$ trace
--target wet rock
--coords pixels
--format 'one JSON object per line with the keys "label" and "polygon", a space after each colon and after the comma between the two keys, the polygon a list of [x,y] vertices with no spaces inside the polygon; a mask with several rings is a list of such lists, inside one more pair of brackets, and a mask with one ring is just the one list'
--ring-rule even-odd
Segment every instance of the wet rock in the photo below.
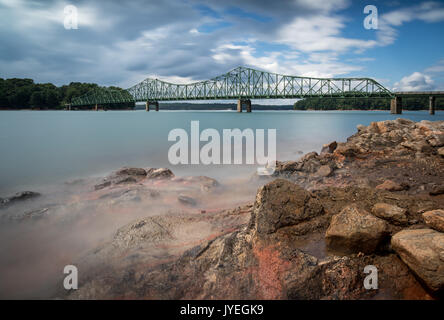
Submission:
{"label": "wet rock", "polygon": [[401,258],[425,283],[431,290],[440,290],[444,289],[444,234],[430,229],[419,229],[415,230],[404,230],[397,233],[392,237],[391,243],[392,247],[398,254]]}
{"label": "wet rock", "polygon": [[329,227],[326,232],[326,243],[329,250],[342,254],[359,253],[359,252],[368,253],[374,253],[384,241],[388,234],[386,221],[375,217],[366,211],[354,205],[349,205],[342,210],[339,214],[333,216]]}
{"label": "wet rock", "polygon": [[141,176],[143,177],[147,175],[147,174],[146,170],[142,168],[125,167],[120,169],[114,173],[119,176],[123,176],[121,175],[128,176]]}
{"label": "wet rock", "polygon": [[387,180],[383,182],[383,183],[376,186],[376,189],[390,191],[402,191],[408,189],[408,185],[399,184],[391,180]]}
{"label": "wet rock", "polygon": [[324,154],[329,153],[333,153],[337,146],[338,145],[336,141],[333,141],[328,144],[324,144],[322,149],[321,151],[321,155]]}
{"label": "wet rock", "polygon": [[111,186],[111,181],[104,181],[100,183],[95,185],[94,188],[96,190],[100,190],[105,188]]}
{"label": "wet rock", "polygon": [[375,216],[383,219],[395,224],[400,225],[406,224],[408,221],[408,217],[407,219],[406,212],[407,210],[399,207],[395,205],[391,205],[386,203],[378,203],[373,206],[372,211],[372,212]]}
{"label": "wet rock", "polygon": [[7,206],[5,205],[10,205],[14,203],[31,199],[35,198],[40,196],[40,193],[35,192],[31,191],[21,191],[23,192],[19,192],[12,196],[7,198],[1,199],[0,200],[0,206],[2,205]]}
{"label": "wet rock", "polygon": [[254,228],[258,234],[270,234],[283,227],[294,225],[317,216],[323,213],[323,208],[320,202],[307,191],[295,184],[283,179],[277,179],[259,188],[257,195],[250,223],[250,227]]}
{"label": "wet rock", "polygon": [[201,190],[206,192],[210,191],[214,188],[219,186],[220,185],[218,181],[212,178],[205,176],[193,176],[185,178],[183,180],[200,185]]}
{"label": "wet rock", "polygon": [[423,218],[427,225],[436,230],[442,232],[444,232],[444,210],[438,209],[439,210],[434,210],[428,211],[423,213]]}
{"label": "wet rock", "polygon": [[197,205],[197,201],[193,198],[185,195],[179,195],[178,198],[179,202],[183,203],[183,204],[191,206],[195,206]]}
{"label": "wet rock", "polygon": [[151,168],[146,171],[147,173],[147,179],[169,179],[173,177],[174,177],[174,175],[172,171],[170,169],[166,168]]}

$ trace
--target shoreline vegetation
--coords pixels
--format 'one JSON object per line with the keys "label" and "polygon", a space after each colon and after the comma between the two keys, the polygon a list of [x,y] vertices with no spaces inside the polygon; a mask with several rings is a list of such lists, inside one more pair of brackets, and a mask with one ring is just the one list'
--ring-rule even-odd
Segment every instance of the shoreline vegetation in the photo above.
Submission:
{"label": "shoreline vegetation", "polygon": [[[124,90],[116,86],[105,87],[101,87],[97,84],[89,83],[72,82],[68,85],[58,87],[50,83],[40,84],[36,83],[31,79],[21,79],[17,78],[7,79],[0,78],[0,110],[65,110],[67,105],[72,98],[80,96],[94,89],[105,88],[115,90]],[[372,99],[362,98],[350,99],[332,98],[307,98],[295,102],[294,105],[287,104],[277,105],[254,105],[253,110],[364,110],[369,111],[390,109],[390,100],[378,98]],[[217,103],[216,99],[214,103],[164,102],[160,102],[160,110],[236,110],[236,103]],[[403,110],[412,110],[417,111],[424,110],[428,110],[428,97],[422,98],[403,98]],[[106,110],[139,110],[145,108],[134,103],[123,103],[119,104],[106,104]],[[436,98],[436,110],[444,110],[444,98]],[[85,106],[83,107],[76,107],[75,110],[92,110],[94,106]]]}

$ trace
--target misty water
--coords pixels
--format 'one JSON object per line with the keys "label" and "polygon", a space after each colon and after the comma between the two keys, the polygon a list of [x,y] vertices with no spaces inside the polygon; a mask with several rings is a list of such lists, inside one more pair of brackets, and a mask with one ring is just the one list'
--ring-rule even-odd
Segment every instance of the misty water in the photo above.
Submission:
{"label": "misty water", "polygon": [[229,111],[173,111],[147,112],[141,111],[112,111],[102,112],[80,111],[71,112],[61,111],[4,111],[0,113],[0,197],[26,189],[40,189],[48,185],[91,176],[101,176],[123,166],[158,167],[168,167],[176,174],[181,175],[204,174],[219,179],[228,179],[231,173],[236,176],[250,174],[256,170],[256,166],[179,165],[175,167],[168,162],[168,150],[174,142],[168,141],[168,133],[175,128],[183,128],[189,132],[191,120],[199,120],[201,131],[207,128],[216,128],[222,136],[222,129],[240,128],[265,129],[273,128],[277,130],[277,160],[296,159],[301,156],[301,152],[320,151],[322,144],[335,140],[342,141],[355,132],[358,124],[368,125],[371,121],[379,121],[401,117],[419,121],[424,119],[431,120],[444,120],[444,112],[438,112],[432,117],[426,112],[405,112],[401,115],[392,115],[385,111],[324,111],[269,111],[246,113],[240,113]]}
{"label": "misty water", "polygon": [[[277,160],[295,160],[310,151],[320,151],[323,144],[333,141],[345,141],[347,137],[355,133],[357,125],[401,117],[417,121],[424,120],[444,120],[444,111],[431,116],[426,112],[405,112],[401,115],[392,115],[387,111],[325,111],[255,111],[251,113],[239,113],[232,111],[109,111],[105,112],[79,111],[0,111],[0,198],[11,196],[17,191],[30,190],[42,193],[41,197],[0,209],[0,298],[43,298],[54,297],[53,289],[60,286],[64,266],[73,263],[98,246],[109,240],[119,227],[143,217],[181,212],[196,214],[203,208],[207,211],[224,209],[253,201],[258,186],[249,179],[256,170],[257,165],[171,165],[168,160],[168,150],[174,142],[168,141],[168,134],[172,129],[181,128],[189,132],[191,121],[198,119],[201,131],[207,128],[214,128],[222,135],[222,129],[277,129]],[[161,190],[166,195],[158,199],[149,199],[134,203],[119,203],[110,198],[102,198],[94,192],[94,183],[113,171],[124,166],[170,168],[176,176],[205,175],[216,179],[224,186],[216,192],[202,196],[197,207],[189,210],[177,202],[177,186],[164,185],[153,183],[147,187]],[[184,237],[203,238],[209,231],[205,225],[199,225],[194,229],[188,229]],[[34,210],[44,214],[45,218],[36,220],[3,219],[7,217],[20,217],[25,213]]]}

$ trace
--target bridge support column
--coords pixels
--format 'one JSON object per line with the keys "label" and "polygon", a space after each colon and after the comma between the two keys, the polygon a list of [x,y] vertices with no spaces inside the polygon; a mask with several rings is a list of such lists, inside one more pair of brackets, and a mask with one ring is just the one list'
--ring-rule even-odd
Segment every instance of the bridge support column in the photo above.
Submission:
{"label": "bridge support column", "polygon": [[429,113],[430,115],[434,115],[435,113],[435,106],[436,100],[434,96],[430,96],[429,99]]}
{"label": "bridge support column", "polygon": [[150,105],[154,105],[155,107],[155,111],[159,111],[159,105],[158,101],[148,101],[150,100],[146,101],[146,111],[148,112],[150,109]]}
{"label": "bridge support column", "polygon": [[242,112],[243,107],[245,104],[246,108],[246,112],[251,112],[251,100],[249,99],[239,99],[237,105],[237,112]]}
{"label": "bridge support column", "polygon": [[393,114],[402,114],[402,98],[398,96],[391,100],[390,113]]}

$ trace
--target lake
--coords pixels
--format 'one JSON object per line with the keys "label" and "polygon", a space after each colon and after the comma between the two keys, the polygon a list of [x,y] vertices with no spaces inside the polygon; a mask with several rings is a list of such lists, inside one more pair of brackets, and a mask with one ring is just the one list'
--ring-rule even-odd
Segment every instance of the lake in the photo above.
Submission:
{"label": "lake", "polygon": [[358,124],[368,125],[371,121],[379,121],[401,117],[417,121],[424,120],[444,120],[444,112],[438,112],[433,117],[424,111],[418,112],[405,112],[401,115],[392,115],[387,111],[254,111],[250,113],[238,113],[234,111],[170,111],[150,112],[138,111],[109,111],[105,112],[79,111],[0,111],[0,150],[2,150],[0,165],[0,197],[25,189],[42,190],[48,185],[58,184],[73,179],[104,175],[123,166],[156,167],[168,167],[177,175],[205,175],[224,180],[245,175],[251,175],[256,169],[255,165],[244,166],[200,165],[171,165],[168,160],[168,151],[173,142],[168,141],[168,133],[175,128],[182,128],[189,131],[191,121],[200,120],[200,130],[207,128],[214,128],[218,130],[238,128],[267,129],[277,129],[277,160],[298,159],[302,153],[313,151],[319,152],[323,144],[334,140],[343,141],[355,132]]}

